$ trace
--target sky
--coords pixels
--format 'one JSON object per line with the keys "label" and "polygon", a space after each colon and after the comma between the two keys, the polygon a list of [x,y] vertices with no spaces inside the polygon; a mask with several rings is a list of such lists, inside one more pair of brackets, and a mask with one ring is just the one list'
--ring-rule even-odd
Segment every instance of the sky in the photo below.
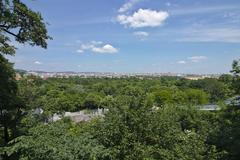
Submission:
{"label": "sky", "polygon": [[240,0],[49,0],[23,0],[30,8],[41,13],[47,25],[48,33],[53,39],[48,42],[48,48],[44,49],[27,45],[22,45],[12,42],[18,49],[15,57],[9,56],[8,58],[15,63],[15,68],[29,70],[52,71],[100,72],[108,72],[131,73],[139,72],[162,73],[170,72],[175,73],[193,73],[198,74],[211,73],[228,73],[231,69],[231,64],[234,59],[240,58]]}

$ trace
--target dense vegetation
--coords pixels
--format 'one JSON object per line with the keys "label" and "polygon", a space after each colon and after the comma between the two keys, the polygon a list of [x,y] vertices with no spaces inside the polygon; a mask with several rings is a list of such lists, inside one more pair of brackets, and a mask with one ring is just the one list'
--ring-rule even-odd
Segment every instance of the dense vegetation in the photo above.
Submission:
{"label": "dense vegetation", "polygon": [[[16,48],[9,43],[14,37],[16,42],[39,46],[46,49],[49,37],[42,18],[40,14],[31,10],[19,0],[0,0],[0,103],[0,159],[7,160],[66,160],[89,159],[131,159],[194,160],[203,160],[207,159],[214,160],[238,160],[240,156],[239,148],[240,144],[240,108],[239,103],[233,104],[223,102],[228,98],[240,94],[240,61],[233,61],[232,75],[223,75],[218,79],[206,79],[194,81],[176,77],[165,77],[157,78],[149,77],[141,79],[137,78],[114,79],[102,78],[89,78],[85,79],[76,77],[68,78],[52,78],[45,80],[35,76],[24,77],[16,82],[14,66],[5,59],[5,55],[14,55]],[[54,122],[48,120],[55,113],[62,113],[69,111],[89,110],[97,108],[107,108],[108,110],[104,117],[95,118],[87,122],[76,123],[67,118]],[[221,105],[221,110],[211,111],[199,110],[198,106],[205,104],[217,104]],[[33,111],[38,108],[43,108],[43,114],[33,114]],[[21,71],[22,76],[25,73]]]}
{"label": "dense vegetation", "polygon": [[142,79],[136,78],[111,79],[107,78],[80,78],[76,77],[68,78],[50,78],[46,80],[36,77],[27,77],[19,81],[19,85],[20,93],[27,104],[26,105],[31,108],[42,108],[47,115],[63,111],[76,111],[85,109],[109,108],[114,107],[114,104],[121,105],[129,105],[135,107],[139,105],[157,106],[159,107],[167,105],[177,105],[181,106],[185,105],[189,106],[196,105],[201,105],[211,103],[216,103],[224,100],[228,97],[232,96],[230,85],[216,79],[208,79],[193,81],[175,77],[149,78]]}
{"label": "dense vegetation", "polygon": [[[223,101],[237,94],[237,90],[232,87],[236,85],[238,74],[233,75],[223,75],[218,79],[206,79],[194,81],[176,77],[146,78],[125,78],[121,79],[99,78],[81,78],[77,77],[67,78],[51,78],[44,80],[38,77],[30,76],[23,78],[16,83],[18,90],[16,97],[21,100],[22,109],[24,113],[19,120],[17,126],[18,136],[7,144],[3,149],[11,158],[48,160],[64,159],[165,159],[238,159],[239,154],[238,149],[240,142],[238,138],[240,127],[238,123],[240,116],[238,106],[225,106]],[[105,108],[110,109],[103,118],[97,118],[87,122],[75,123],[66,118],[56,122],[48,122],[48,118],[55,113],[62,113],[68,111],[90,110],[98,108]],[[197,106],[210,103],[219,104],[223,107],[220,111],[200,111]],[[42,108],[44,112],[38,115],[33,115],[31,111],[37,108]],[[9,130],[9,135],[13,135],[13,131]]]}

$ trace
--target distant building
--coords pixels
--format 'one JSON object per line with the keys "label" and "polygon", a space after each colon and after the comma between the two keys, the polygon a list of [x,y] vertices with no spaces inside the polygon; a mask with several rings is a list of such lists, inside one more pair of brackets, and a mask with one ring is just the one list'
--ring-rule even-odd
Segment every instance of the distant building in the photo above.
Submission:
{"label": "distant building", "polygon": [[204,79],[204,77],[200,77],[192,76],[187,76],[183,78],[190,80],[195,80]]}

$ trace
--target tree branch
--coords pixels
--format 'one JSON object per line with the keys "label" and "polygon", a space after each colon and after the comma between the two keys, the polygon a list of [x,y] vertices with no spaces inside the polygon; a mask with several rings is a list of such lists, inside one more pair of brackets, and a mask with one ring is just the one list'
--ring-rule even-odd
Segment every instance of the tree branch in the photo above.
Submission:
{"label": "tree branch", "polygon": [[5,23],[0,25],[0,28],[4,28],[8,30],[10,27],[11,26],[6,25],[6,21]]}
{"label": "tree branch", "polygon": [[4,29],[8,26],[0,25],[0,28],[7,33],[11,35],[16,37],[17,38],[21,40],[23,40],[23,38],[22,38],[16,34],[12,32],[8,31],[10,30]]}

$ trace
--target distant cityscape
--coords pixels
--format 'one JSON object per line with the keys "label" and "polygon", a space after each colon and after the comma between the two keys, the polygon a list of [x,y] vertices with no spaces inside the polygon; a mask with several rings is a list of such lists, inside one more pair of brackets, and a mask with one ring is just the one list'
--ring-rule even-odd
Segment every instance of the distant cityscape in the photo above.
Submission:
{"label": "distant cityscape", "polygon": [[31,75],[38,76],[44,79],[51,78],[67,78],[77,76],[77,77],[88,78],[123,78],[136,77],[140,78],[149,77],[164,77],[162,76],[176,77],[187,78],[185,79],[195,80],[207,78],[220,78],[218,77],[222,74],[195,74],[175,73],[125,73],[105,72],[75,72],[71,71],[67,72],[55,72],[35,71],[25,71],[23,72],[24,74],[23,75],[27,76]]}

